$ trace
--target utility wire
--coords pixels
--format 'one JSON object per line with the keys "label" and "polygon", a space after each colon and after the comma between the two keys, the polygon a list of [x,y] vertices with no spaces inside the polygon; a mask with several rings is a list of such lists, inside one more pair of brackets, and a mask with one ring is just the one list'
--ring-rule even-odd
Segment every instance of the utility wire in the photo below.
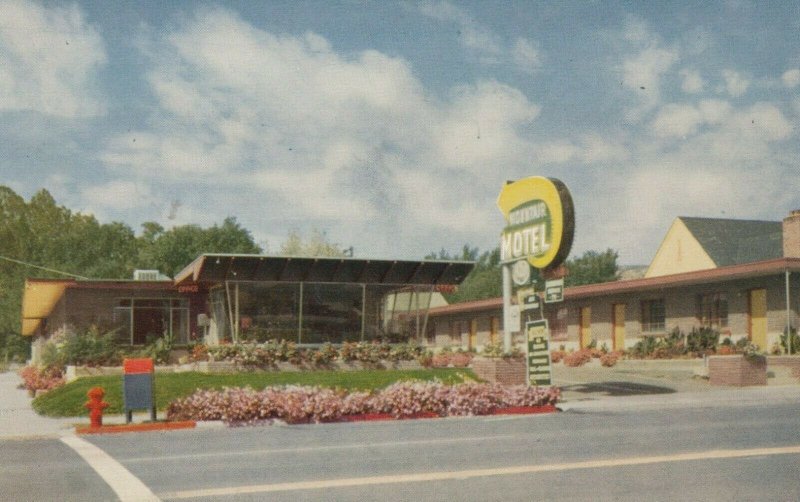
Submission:
{"label": "utility wire", "polygon": [[14,263],[19,264],[46,271],[64,275],[75,278],[80,279],[88,280],[89,278],[87,277],[69,273],[49,268],[36,265],[26,262],[7,257],[0,255],[0,259],[6,260]]}

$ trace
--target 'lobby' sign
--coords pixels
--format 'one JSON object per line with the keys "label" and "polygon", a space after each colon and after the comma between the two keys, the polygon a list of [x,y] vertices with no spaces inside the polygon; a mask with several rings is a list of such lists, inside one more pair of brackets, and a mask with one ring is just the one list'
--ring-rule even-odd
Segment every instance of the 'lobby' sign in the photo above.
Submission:
{"label": "'lobby' sign", "polygon": [[497,202],[498,206],[505,217],[507,225],[502,232],[501,243],[501,261],[506,263],[524,259],[534,267],[541,269],[558,266],[568,256],[572,243],[574,231],[574,209],[571,196],[565,185],[557,179],[541,177],[531,177],[506,184],[502,189]]}

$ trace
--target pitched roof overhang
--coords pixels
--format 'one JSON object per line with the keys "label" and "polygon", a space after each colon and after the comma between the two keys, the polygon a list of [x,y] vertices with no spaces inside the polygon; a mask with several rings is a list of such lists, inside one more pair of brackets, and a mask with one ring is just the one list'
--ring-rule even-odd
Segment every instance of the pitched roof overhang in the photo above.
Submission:
{"label": "pitched roof overhang", "polygon": [[218,283],[229,281],[345,283],[407,285],[459,285],[474,267],[474,262],[456,261],[414,261],[308,257],[282,257],[242,254],[203,254],[176,275],[175,285],[206,283]]}
{"label": "pitched roof overhang", "polygon": [[75,282],[74,280],[45,280],[27,279],[25,282],[22,303],[22,329],[21,334],[25,336],[32,335],[40,325],[42,320],[48,317],[57,303],[63,296],[64,292],[69,285]]}

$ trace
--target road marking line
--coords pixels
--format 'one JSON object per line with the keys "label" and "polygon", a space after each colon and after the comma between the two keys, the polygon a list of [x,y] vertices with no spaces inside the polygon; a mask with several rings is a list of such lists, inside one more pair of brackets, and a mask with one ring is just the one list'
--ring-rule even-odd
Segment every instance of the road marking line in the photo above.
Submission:
{"label": "road marking line", "polygon": [[61,438],[62,442],[69,446],[83,458],[111,488],[122,501],[138,501],[159,502],[160,500],[147,486],[103,450],[79,437],[75,436],[66,436]]}
{"label": "road marking line", "polygon": [[226,496],[261,493],[366,486],[372,485],[457,480],[479,477],[501,476],[584,469],[590,469],[715,459],[726,459],[759,456],[800,454],[800,446],[760,448],[741,450],[719,450],[658,456],[635,457],[616,459],[606,459],[566,463],[519,466],[499,468],[379,476],[279,483],[222,488],[213,488],[170,492],[161,494],[163,499],[177,499]]}
{"label": "road marking line", "polygon": [[127,462],[161,462],[169,460],[196,459],[210,457],[239,456],[292,453],[361,449],[370,449],[392,447],[407,447],[423,445],[492,441],[517,438],[519,435],[495,435],[493,436],[450,438],[444,438],[420,440],[399,441],[375,443],[365,443],[323,446],[315,446],[291,448],[267,449],[210,453],[192,453],[154,457],[134,457],[123,459]]}

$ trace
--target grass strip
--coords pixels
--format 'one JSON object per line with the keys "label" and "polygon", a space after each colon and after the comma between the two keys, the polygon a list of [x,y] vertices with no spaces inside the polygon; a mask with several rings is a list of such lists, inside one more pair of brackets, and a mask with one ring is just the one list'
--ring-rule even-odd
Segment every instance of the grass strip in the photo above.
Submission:
{"label": "grass strip", "polygon": [[[442,381],[447,384],[454,384],[477,379],[470,369],[459,368],[437,368],[417,370],[312,371],[306,372],[254,372],[223,374],[213,374],[193,372],[155,374],[156,407],[163,411],[172,400],[190,395],[199,389],[221,389],[225,387],[251,387],[258,390],[269,386],[292,385],[302,385],[355,390],[376,390],[402,380]],[[103,387],[106,392],[104,399],[109,405],[104,414],[123,414],[122,376],[98,376],[81,378],[33,399],[33,408],[41,415],[52,417],[68,417],[89,416],[84,406],[89,389],[95,386]]]}

